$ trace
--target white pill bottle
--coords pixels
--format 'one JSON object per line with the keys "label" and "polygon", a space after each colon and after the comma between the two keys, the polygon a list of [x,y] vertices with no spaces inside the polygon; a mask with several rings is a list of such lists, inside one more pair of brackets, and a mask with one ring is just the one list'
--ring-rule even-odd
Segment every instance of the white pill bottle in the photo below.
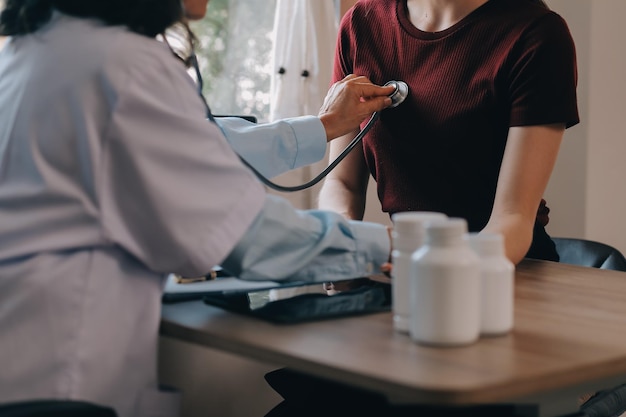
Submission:
{"label": "white pill bottle", "polygon": [[515,268],[513,263],[506,257],[503,238],[502,234],[481,234],[470,234],[470,245],[480,258],[481,262],[481,279],[482,283],[481,298],[481,335],[488,336],[494,336],[506,334],[513,328],[514,320],[514,278]]}
{"label": "white pill bottle", "polygon": [[416,342],[421,344],[443,346],[457,346],[470,344],[478,340],[480,333],[481,301],[481,272],[480,259],[469,245],[466,220],[458,218],[451,218],[443,222],[434,222],[426,225],[426,242],[412,257],[410,289],[410,336]]}
{"label": "white pill bottle", "polygon": [[409,333],[410,300],[409,285],[413,254],[422,246],[425,240],[426,226],[429,222],[446,220],[447,216],[443,213],[429,212],[400,212],[392,215],[393,228],[392,233],[392,263],[393,267],[391,272],[392,282],[392,301],[394,330],[403,333]]}

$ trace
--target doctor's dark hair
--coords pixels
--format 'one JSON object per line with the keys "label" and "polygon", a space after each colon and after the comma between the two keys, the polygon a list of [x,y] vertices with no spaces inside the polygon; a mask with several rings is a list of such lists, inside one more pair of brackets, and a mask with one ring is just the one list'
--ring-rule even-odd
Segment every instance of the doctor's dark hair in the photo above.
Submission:
{"label": "doctor's dark hair", "polygon": [[164,32],[166,28],[181,20],[183,16],[183,11],[181,0],[6,0],[4,9],[0,15],[0,35],[9,36],[23,35],[35,32],[49,21],[54,10],[79,18],[93,18],[98,19],[111,26],[119,25],[128,27],[131,31],[151,37]]}

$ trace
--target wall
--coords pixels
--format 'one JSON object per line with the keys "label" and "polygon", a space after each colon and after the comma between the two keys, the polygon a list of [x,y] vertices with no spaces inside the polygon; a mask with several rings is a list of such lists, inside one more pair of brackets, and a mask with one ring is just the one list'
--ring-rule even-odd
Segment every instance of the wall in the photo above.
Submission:
{"label": "wall", "polygon": [[621,159],[626,150],[626,132],[623,121],[626,111],[626,83],[622,80],[626,70],[626,50],[622,44],[624,38],[620,30],[622,19],[626,14],[626,3],[622,0],[550,0],[548,4],[568,21],[577,47],[579,70],[579,106],[582,124],[567,131],[560,156],[546,194],[552,213],[549,231],[554,236],[582,237],[611,244],[626,253],[626,236],[624,232],[626,225],[622,220],[622,213],[626,213],[626,198],[623,194],[623,180],[626,176],[626,166]]}
{"label": "wall", "polygon": [[589,97],[588,152],[587,158],[588,172],[587,178],[586,227],[586,235],[590,238],[610,243],[626,254],[626,224],[623,219],[626,212],[626,199],[624,181],[626,177],[626,164],[623,159],[626,154],[626,129],[624,125],[626,113],[626,83],[623,78],[626,73],[626,47],[624,46],[623,19],[626,14],[626,2],[621,0],[591,1],[591,27]]}
{"label": "wall", "polygon": [[578,87],[578,102],[581,121],[578,125],[566,130],[558,159],[545,195],[546,199],[551,210],[551,219],[547,229],[552,236],[586,237],[586,224],[585,220],[587,192],[587,143],[589,119],[588,115],[590,35],[590,21],[589,17],[592,2],[587,0],[550,0],[549,4],[551,8],[560,14],[567,21],[576,45],[579,78]]}

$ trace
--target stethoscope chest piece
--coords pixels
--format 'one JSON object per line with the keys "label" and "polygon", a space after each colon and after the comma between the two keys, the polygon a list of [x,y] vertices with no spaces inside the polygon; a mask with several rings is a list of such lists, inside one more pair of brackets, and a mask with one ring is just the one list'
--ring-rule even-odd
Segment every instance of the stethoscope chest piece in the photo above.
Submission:
{"label": "stethoscope chest piece", "polygon": [[389,96],[392,100],[392,104],[387,108],[392,108],[396,107],[404,101],[408,95],[408,90],[409,92],[408,86],[405,82],[401,81],[395,81],[393,80],[386,83],[385,86],[395,86],[395,91]]}

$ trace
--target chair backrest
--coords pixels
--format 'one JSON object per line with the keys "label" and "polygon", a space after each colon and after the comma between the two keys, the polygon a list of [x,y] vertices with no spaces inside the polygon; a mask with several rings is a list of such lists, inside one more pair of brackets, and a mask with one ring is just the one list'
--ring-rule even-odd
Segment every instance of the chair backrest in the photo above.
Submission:
{"label": "chair backrest", "polygon": [[558,238],[552,238],[556,246],[556,249],[560,257],[560,262],[565,263],[611,270],[626,271],[626,259],[620,251],[610,245],[590,240],[574,238]]}

